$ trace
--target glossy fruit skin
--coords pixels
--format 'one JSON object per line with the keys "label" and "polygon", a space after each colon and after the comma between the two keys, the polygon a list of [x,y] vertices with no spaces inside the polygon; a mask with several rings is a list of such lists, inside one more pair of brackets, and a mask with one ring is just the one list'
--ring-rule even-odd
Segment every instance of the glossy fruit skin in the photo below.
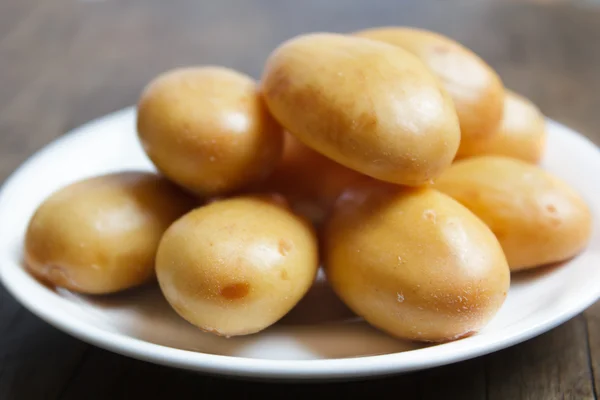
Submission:
{"label": "glossy fruit skin", "polygon": [[419,57],[441,81],[451,97],[456,109],[460,123],[461,139],[458,155],[471,153],[472,146],[480,146],[495,135],[501,123],[503,114],[504,86],[498,74],[480,57],[471,50],[450,38],[435,32],[407,27],[382,27],[355,32],[355,35],[395,45],[409,51]]}
{"label": "glossy fruit skin", "polygon": [[440,192],[427,188],[409,189],[366,180],[349,188],[341,195],[325,228],[324,245],[326,274],[334,290],[353,311],[374,326],[398,338],[427,342],[444,342],[464,337],[479,331],[498,312],[506,297],[510,283],[510,271],[499,243],[487,226],[462,205]]}
{"label": "glossy fruit skin", "polygon": [[576,255],[584,249],[591,237],[592,219],[591,211],[584,200],[574,189],[564,182],[538,166],[519,160],[502,156],[481,156],[458,161],[435,182],[433,187],[449,195],[467,207],[487,224],[501,243],[512,271],[517,271],[566,260]]}
{"label": "glossy fruit skin", "polygon": [[463,158],[468,156],[497,155],[515,158],[534,164],[539,164],[543,156],[547,139],[546,125],[544,116],[536,105],[530,100],[515,92],[506,90],[504,112],[502,123],[497,134],[488,141],[472,148],[469,154],[463,154]]}
{"label": "glossy fruit skin", "polygon": [[223,67],[203,66],[183,68],[168,71],[158,76],[145,87],[138,102],[137,121],[138,136],[146,153],[158,169],[173,181],[194,194],[204,197],[228,194],[250,184],[264,179],[272,170],[280,158],[283,144],[282,129],[267,111],[254,79],[239,72]]}
{"label": "glossy fruit skin", "polygon": [[179,315],[202,330],[223,336],[247,335],[262,331],[276,322],[289,312],[309,290],[315,278],[318,266],[317,241],[312,227],[304,220],[294,214],[276,198],[257,196],[240,196],[214,202],[188,213],[171,226],[162,239],[157,256],[156,268],[159,284],[166,299]]}
{"label": "glossy fruit skin", "polygon": [[154,263],[157,246],[163,233],[173,221],[194,207],[198,202],[166,179],[153,173],[132,171],[126,171],[88,178],[68,185],[49,196],[37,209],[29,222],[25,239],[25,259],[28,270],[43,281],[52,285],[87,294],[106,294],[120,291],[147,283],[155,279]]}
{"label": "glossy fruit skin", "polygon": [[460,139],[458,119],[450,98],[439,82],[417,57],[397,47],[362,38],[328,33],[313,33],[298,36],[283,43],[271,53],[265,65],[261,85],[265,100],[272,114],[284,128],[309,147],[344,166],[377,179],[405,185],[420,185],[440,174],[454,159]]}
{"label": "glossy fruit skin", "polygon": [[267,179],[254,187],[257,192],[278,193],[285,197],[294,211],[307,218],[317,226],[321,225],[339,195],[349,184],[358,179],[362,179],[364,175],[335,162],[305,145],[292,135],[286,132],[282,159],[273,172]]}

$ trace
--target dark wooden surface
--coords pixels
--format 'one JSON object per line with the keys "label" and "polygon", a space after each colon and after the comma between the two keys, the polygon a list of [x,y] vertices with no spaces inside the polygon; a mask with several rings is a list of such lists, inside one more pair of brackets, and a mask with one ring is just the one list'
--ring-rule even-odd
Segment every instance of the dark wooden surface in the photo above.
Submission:
{"label": "dark wooden surface", "polygon": [[[478,52],[498,70],[506,84],[534,100],[548,116],[570,125],[600,144],[600,5],[593,1],[539,1],[474,0],[470,1],[328,0],[223,0],[219,1],[147,0],[0,0],[0,182],[31,154],[70,129],[86,121],[134,103],[143,85],[157,73],[176,66],[204,63],[228,65],[258,77],[265,57],[280,41],[304,31],[327,31],[346,32],[377,25],[404,24],[434,29],[452,36]],[[600,303],[550,332],[522,344],[491,355],[433,370],[365,382],[293,386],[281,384],[249,383],[197,375],[140,362],[89,346],[47,325],[19,306],[4,290],[0,288],[0,399],[77,399],[198,398],[203,395],[247,397],[264,395],[302,397],[321,393],[339,396],[357,395],[413,399],[589,399],[597,397],[600,386]]]}

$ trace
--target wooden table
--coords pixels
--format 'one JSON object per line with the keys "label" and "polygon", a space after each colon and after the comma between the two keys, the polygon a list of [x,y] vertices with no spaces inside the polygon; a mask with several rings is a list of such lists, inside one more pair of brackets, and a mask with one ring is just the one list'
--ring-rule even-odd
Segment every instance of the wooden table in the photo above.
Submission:
{"label": "wooden table", "polygon": [[[86,121],[134,103],[144,84],[159,72],[177,66],[205,63],[233,66],[258,78],[265,57],[280,41],[305,31],[327,31],[345,32],[377,25],[402,24],[429,28],[448,34],[475,50],[498,70],[506,84],[534,100],[547,115],[571,126],[600,144],[600,6],[593,1],[493,1],[307,0],[300,1],[252,0],[191,1],[173,0],[1,0],[0,5],[0,182],[31,154],[60,135]],[[600,393],[600,302],[560,327],[525,343],[488,356],[437,369],[374,381],[298,386],[242,382],[202,376],[140,362],[89,346],[47,325],[20,306],[0,288],[0,399],[171,399],[205,395],[246,397],[252,395],[310,396],[322,392],[330,396],[364,395],[383,396],[383,390],[391,390],[395,398],[528,399],[592,399]]]}

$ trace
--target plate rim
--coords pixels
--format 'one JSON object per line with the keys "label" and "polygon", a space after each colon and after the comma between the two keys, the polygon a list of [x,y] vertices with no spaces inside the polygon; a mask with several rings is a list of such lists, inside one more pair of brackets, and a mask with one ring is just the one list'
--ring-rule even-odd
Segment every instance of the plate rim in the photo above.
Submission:
{"label": "plate rim", "polygon": [[[471,345],[467,347],[461,346],[462,340],[398,353],[314,360],[285,360],[252,358],[204,353],[176,348],[150,342],[102,329],[88,322],[79,321],[65,313],[55,313],[33,300],[36,296],[27,296],[14,285],[5,267],[0,263],[0,280],[5,288],[22,306],[47,323],[64,332],[91,345],[132,358],[161,365],[219,375],[263,379],[320,380],[382,376],[442,366],[489,354],[515,345],[555,328],[582,312],[600,298],[600,285],[573,301],[568,309],[552,317],[547,317],[535,325],[520,330],[510,327],[513,332],[491,343],[480,336],[468,338]],[[46,154],[81,135],[93,135],[93,127],[134,112],[136,106],[130,106],[93,119],[82,124],[50,142],[32,154],[9,175],[0,189],[0,214],[9,191],[20,182],[20,176]],[[567,126],[547,117],[546,123],[552,125],[593,150],[600,159],[600,150],[591,140]],[[5,258],[8,245],[0,245],[0,257]],[[523,325],[522,321],[516,325]]]}

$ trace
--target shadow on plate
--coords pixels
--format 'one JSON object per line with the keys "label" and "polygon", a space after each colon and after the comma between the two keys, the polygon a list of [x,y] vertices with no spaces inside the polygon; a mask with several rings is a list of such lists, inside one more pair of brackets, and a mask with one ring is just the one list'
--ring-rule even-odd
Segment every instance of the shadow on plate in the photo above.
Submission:
{"label": "shadow on plate", "polygon": [[520,284],[524,284],[531,283],[535,281],[538,281],[542,278],[550,275],[556,272],[571,261],[574,258],[563,261],[545,265],[531,269],[513,272],[511,275],[511,284],[516,283]]}
{"label": "shadow on plate", "polygon": [[78,315],[100,328],[159,345],[209,354],[265,359],[284,359],[289,360],[343,358],[402,352],[424,347],[420,344],[398,340],[373,328],[357,317],[340,301],[327,284],[323,274],[319,275],[313,286],[302,301],[287,315],[271,327],[254,335],[226,338],[203,332],[179,316],[169,305],[155,283],[107,296],[89,296],[76,294],[60,288],[54,292],[76,306]]}

